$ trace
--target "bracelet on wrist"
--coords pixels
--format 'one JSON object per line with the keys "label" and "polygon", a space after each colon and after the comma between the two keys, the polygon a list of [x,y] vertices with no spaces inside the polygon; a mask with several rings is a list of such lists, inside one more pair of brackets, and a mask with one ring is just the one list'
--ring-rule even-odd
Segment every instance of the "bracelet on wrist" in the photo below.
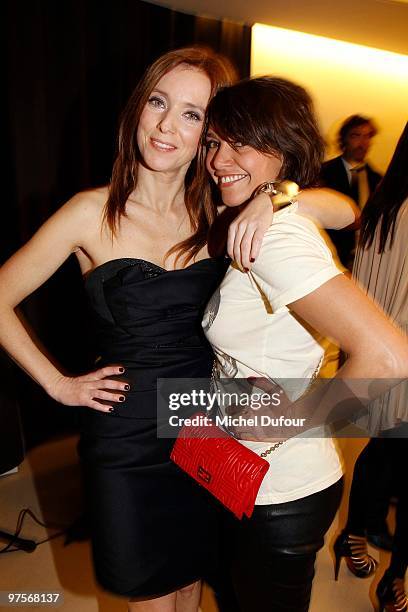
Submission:
{"label": "bracelet on wrist", "polygon": [[295,182],[287,180],[283,181],[267,181],[258,186],[254,193],[254,197],[262,192],[268,194],[270,198],[274,213],[294,203],[300,191],[298,186]]}

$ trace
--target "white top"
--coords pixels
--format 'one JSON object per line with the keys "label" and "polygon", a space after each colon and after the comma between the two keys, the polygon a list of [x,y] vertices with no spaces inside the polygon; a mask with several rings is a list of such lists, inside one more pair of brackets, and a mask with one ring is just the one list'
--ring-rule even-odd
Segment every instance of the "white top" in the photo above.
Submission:
{"label": "white top", "polygon": [[[304,379],[281,384],[289,397],[294,400],[303,393],[309,382],[320,366],[324,354],[317,332],[306,326],[287,308],[288,304],[307,295],[341,272],[334,263],[331,253],[315,225],[309,220],[297,214],[297,203],[275,213],[271,226],[265,235],[260,254],[247,275],[232,265],[207,306],[203,322],[203,327],[217,357],[217,373],[222,378],[243,378],[258,376],[274,379]],[[333,442],[322,427],[290,439],[267,457],[270,467],[263,481],[256,500],[256,504],[270,504],[292,501],[320,491],[335,483],[342,475],[341,465]],[[241,441],[259,454],[270,447],[270,443]]]}

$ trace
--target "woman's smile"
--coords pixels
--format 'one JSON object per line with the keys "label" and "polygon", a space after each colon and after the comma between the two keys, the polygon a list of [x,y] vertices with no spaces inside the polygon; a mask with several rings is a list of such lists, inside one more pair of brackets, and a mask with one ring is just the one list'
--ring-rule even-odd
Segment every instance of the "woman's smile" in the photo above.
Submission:
{"label": "woman's smile", "polygon": [[224,188],[232,186],[232,185],[241,180],[248,177],[248,175],[246,174],[241,174],[221,175],[217,175],[218,174],[215,175],[218,180],[217,184],[219,188],[223,189]]}
{"label": "woman's smile", "polygon": [[169,152],[176,151],[177,147],[171,144],[152,137],[150,140],[151,143],[154,148],[160,151]]}
{"label": "woman's smile", "polygon": [[262,183],[276,179],[282,167],[282,160],[280,156],[261,152],[250,146],[239,143],[232,144],[219,137],[211,128],[206,136],[207,147],[206,166],[209,173],[221,192],[223,203],[228,206],[236,206],[242,204],[251,198],[257,187]]}
{"label": "woman's smile", "polygon": [[173,172],[186,169],[196,155],[204,123],[205,111],[211,91],[211,84],[209,78],[203,71],[184,65],[180,65],[167,73],[160,79],[151,93],[141,115],[137,132],[137,140],[140,153],[146,167],[154,171]]}

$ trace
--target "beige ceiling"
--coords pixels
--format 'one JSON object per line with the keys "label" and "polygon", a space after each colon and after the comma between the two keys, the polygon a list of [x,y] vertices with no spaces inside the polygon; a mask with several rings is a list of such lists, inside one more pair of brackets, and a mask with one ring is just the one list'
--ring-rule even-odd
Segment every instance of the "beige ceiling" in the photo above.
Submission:
{"label": "beige ceiling", "polygon": [[347,41],[405,54],[408,54],[408,0],[246,0],[160,0],[153,3],[189,13],[203,16],[228,19],[249,24],[257,22]]}

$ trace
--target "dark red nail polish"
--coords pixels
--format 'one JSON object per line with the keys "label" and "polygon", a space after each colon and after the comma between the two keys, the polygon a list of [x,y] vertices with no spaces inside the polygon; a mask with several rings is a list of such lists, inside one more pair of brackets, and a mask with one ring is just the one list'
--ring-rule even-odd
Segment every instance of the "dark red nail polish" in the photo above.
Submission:
{"label": "dark red nail polish", "polygon": [[255,262],[255,258],[251,257],[250,260],[251,263]]}
{"label": "dark red nail polish", "polygon": [[125,397],[123,396],[119,396],[119,401],[121,402],[125,401]]}
{"label": "dark red nail polish", "polygon": [[125,368],[121,367],[119,369],[120,374],[121,372],[122,374],[125,370]]}
{"label": "dark red nail polish", "polygon": [[127,391],[130,390],[130,386],[128,385],[129,384],[125,385],[124,389]]}
{"label": "dark red nail polish", "polygon": [[244,268],[244,269],[245,272],[249,272],[249,269],[248,268]]}
{"label": "dark red nail polish", "polygon": [[111,413],[115,411],[114,407],[110,407],[109,409],[109,413],[110,411]]}

